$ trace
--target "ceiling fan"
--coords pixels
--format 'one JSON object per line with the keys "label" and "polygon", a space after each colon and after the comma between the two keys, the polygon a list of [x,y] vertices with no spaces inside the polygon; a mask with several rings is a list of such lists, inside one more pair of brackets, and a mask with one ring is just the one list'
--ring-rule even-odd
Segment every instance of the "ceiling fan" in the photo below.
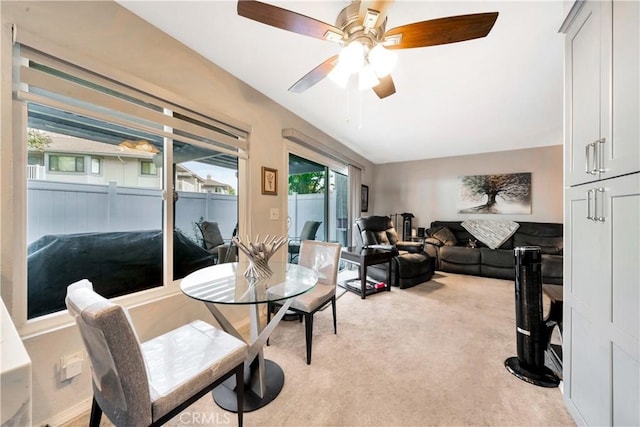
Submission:
{"label": "ceiling fan", "polygon": [[345,87],[351,75],[358,73],[360,89],[372,88],[380,99],[394,94],[396,90],[390,72],[395,64],[395,54],[392,50],[431,46],[458,42],[485,37],[491,30],[498,16],[498,12],[472,14],[447,17],[412,23],[386,30],[387,11],[394,1],[376,1],[354,0],[338,14],[335,26],[295,12],[255,0],[238,0],[237,11],[240,16],[278,28],[304,35],[339,43],[344,47],[339,55],[334,55],[313,69],[289,88],[291,92],[301,93],[316,84],[327,76],[340,85]]}

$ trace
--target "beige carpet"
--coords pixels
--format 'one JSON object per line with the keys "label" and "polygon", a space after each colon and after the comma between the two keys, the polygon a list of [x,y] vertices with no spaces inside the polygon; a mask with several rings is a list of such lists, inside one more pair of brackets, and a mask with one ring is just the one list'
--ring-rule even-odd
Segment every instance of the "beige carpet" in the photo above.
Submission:
{"label": "beige carpet", "polygon": [[[380,293],[362,300],[355,294],[347,293],[338,300],[338,335],[332,333],[331,310],[317,313],[314,324],[313,358],[310,367],[305,364],[304,326],[296,321],[282,321],[272,336],[271,345],[265,349],[265,357],[277,362],[285,371],[285,385],[279,396],[267,406],[244,416],[246,426],[428,426],[432,425],[465,426],[473,425],[514,426],[575,425],[564,407],[559,389],[541,388],[522,381],[507,372],[503,365],[505,359],[516,354],[514,294],[513,282],[438,272],[431,281],[409,289]],[[196,425],[236,425],[236,416],[219,409],[208,395],[168,424],[173,426]],[[87,416],[66,425],[87,425]]]}

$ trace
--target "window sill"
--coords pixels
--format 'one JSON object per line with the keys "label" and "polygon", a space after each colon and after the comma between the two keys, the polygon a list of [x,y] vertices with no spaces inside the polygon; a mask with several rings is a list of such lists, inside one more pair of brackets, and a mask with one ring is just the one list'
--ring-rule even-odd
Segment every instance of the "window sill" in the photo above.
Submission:
{"label": "window sill", "polygon": [[[20,337],[24,340],[33,338],[47,334],[54,331],[70,327],[75,325],[73,318],[69,315],[67,309],[59,312],[46,315],[33,319],[28,320],[25,324],[18,326],[18,330]],[[119,304],[129,309],[154,303],[180,293],[179,285],[180,281],[175,281],[169,285],[138,292],[137,293],[121,296],[111,300]]]}

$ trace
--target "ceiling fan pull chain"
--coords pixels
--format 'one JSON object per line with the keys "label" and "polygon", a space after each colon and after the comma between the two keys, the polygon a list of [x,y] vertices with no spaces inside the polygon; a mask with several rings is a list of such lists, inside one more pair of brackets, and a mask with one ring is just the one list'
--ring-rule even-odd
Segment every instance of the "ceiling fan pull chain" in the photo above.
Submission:
{"label": "ceiling fan pull chain", "polygon": [[362,129],[362,116],[363,116],[362,112],[363,106],[362,99],[362,95],[363,91],[359,90],[358,91],[359,110],[358,113],[358,129]]}

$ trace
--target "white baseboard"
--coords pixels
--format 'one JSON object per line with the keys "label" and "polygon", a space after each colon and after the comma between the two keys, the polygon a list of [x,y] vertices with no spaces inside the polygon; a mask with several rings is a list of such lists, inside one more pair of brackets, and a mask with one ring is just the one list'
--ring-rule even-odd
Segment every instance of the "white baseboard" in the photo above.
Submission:
{"label": "white baseboard", "polygon": [[81,401],[74,405],[57,414],[43,423],[43,425],[56,427],[67,423],[89,411],[90,411],[92,401],[91,397]]}

